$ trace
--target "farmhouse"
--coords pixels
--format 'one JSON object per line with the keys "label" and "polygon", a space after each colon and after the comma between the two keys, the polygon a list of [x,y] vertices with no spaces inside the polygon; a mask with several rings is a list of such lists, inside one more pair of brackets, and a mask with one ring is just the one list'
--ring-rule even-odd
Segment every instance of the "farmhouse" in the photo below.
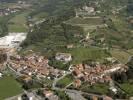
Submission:
{"label": "farmhouse", "polygon": [[86,5],[81,8],[79,8],[75,10],[76,14],[76,17],[81,17],[79,16],[85,17],[86,16],[95,15],[95,8],[94,7],[90,7]]}

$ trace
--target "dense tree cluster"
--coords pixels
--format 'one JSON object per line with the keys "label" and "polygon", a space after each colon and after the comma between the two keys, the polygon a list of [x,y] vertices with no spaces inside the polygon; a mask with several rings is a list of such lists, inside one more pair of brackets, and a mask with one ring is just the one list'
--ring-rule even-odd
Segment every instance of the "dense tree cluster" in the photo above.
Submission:
{"label": "dense tree cluster", "polygon": [[127,11],[129,15],[133,15],[133,0],[128,0],[128,2]]}

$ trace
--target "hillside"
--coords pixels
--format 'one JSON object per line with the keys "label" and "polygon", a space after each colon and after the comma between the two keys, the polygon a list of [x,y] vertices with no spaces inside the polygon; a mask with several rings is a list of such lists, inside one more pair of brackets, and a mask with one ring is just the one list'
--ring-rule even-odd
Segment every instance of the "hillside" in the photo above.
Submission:
{"label": "hillside", "polygon": [[[133,96],[133,0],[0,0],[0,46],[1,50],[0,59],[0,88],[3,88],[0,92],[0,99],[11,99],[15,100],[19,98],[27,100],[31,98],[38,100],[48,99],[49,100],[73,100],[77,99],[84,100],[84,99],[89,100],[95,99],[98,100],[113,100],[117,99],[124,100],[129,100],[129,98]],[[8,81],[11,81],[11,85],[8,86]]]}
{"label": "hillside", "polygon": [[[60,51],[64,52],[64,49],[65,51],[67,45],[72,44],[76,46],[76,47],[93,46],[97,46],[101,48],[116,49],[132,49],[133,47],[133,36],[132,27],[133,29],[132,23],[130,23],[131,18],[129,17],[131,14],[132,9],[131,2],[130,0],[129,1],[121,0],[112,0],[111,2],[108,0],[99,1],[99,0],[92,1],[92,0],[88,1],[84,0],[71,0],[65,1],[59,0],[55,1],[50,0],[48,1],[40,1],[40,3],[43,2],[42,5],[35,10],[29,14],[33,19],[36,18],[45,18],[44,22],[33,27],[33,32],[29,32],[27,38],[22,45],[23,49],[22,51],[32,49],[36,51],[41,51],[44,55],[51,56],[58,51]],[[96,10],[94,10],[95,15],[83,16],[75,17],[76,15],[75,8],[78,9],[84,7],[85,3],[88,6],[92,7]],[[86,40],[87,37],[90,40]]]}

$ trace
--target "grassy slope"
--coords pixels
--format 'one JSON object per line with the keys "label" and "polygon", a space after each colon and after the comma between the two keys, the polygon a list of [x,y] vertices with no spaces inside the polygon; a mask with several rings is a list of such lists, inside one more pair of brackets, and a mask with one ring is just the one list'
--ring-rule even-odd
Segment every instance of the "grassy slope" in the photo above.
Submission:
{"label": "grassy slope", "polygon": [[20,84],[19,85],[13,77],[5,77],[1,79],[0,80],[0,100],[2,100],[9,97],[16,95],[23,92],[22,91]]}
{"label": "grassy slope", "polygon": [[96,60],[100,60],[105,57],[109,56],[104,50],[96,48],[73,48],[75,49],[71,49],[67,51],[72,54],[73,58],[73,63],[82,63],[82,61],[90,59]]}

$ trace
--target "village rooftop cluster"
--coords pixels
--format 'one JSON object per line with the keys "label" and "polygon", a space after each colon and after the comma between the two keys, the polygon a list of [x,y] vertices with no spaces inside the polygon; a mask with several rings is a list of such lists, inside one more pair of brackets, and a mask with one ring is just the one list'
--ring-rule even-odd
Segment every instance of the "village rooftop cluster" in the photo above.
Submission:
{"label": "village rooftop cluster", "polygon": [[15,70],[17,74],[19,74],[31,76],[35,75],[39,78],[41,77],[46,78],[46,77],[50,79],[52,78],[52,79],[60,76],[65,72],[63,71],[58,69],[54,69],[54,68],[48,65],[49,60],[48,59],[43,57],[44,56],[39,56],[35,54],[33,54],[23,57],[18,56],[20,55],[15,56],[11,56],[10,59],[9,65],[11,69]]}
{"label": "village rooftop cluster", "polygon": [[109,83],[112,79],[111,80],[111,76],[110,74],[117,71],[126,72],[126,70],[129,68],[125,65],[117,63],[119,64],[115,64],[107,65],[94,62],[92,65],[84,64],[79,64],[72,67],[71,69],[73,72],[73,74],[77,80],[75,82],[75,86],[78,87],[81,85],[81,82],[87,82],[91,85],[95,84],[96,83]]}

